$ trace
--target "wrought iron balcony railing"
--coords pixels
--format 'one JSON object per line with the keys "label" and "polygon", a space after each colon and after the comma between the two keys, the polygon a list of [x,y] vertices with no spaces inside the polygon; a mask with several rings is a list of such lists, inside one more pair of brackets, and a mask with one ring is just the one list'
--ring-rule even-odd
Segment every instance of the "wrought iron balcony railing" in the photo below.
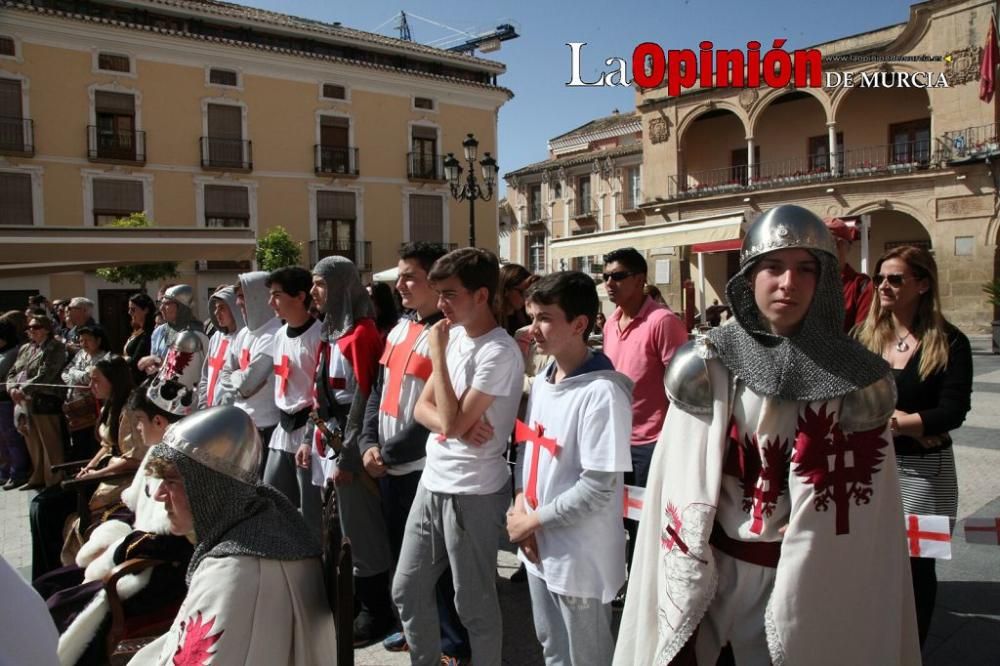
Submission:
{"label": "wrought iron balcony railing", "polygon": [[331,239],[320,239],[310,242],[310,256],[313,263],[329,256],[339,256],[348,258],[353,262],[359,271],[372,271],[372,243],[368,241],[346,241]]}
{"label": "wrought iron balcony railing", "polygon": [[91,125],[87,129],[88,160],[93,161],[125,162],[143,164],[146,160],[146,131],[130,130],[110,130]]}
{"label": "wrought iron balcony railing", "polygon": [[33,134],[33,120],[26,118],[0,117],[0,154],[6,154],[30,157],[34,155]]}
{"label": "wrought iron balcony railing", "polygon": [[426,153],[413,152],[408,153],[407,168],[407,175],[409,179],[445,181],[443,162],[444,158],[440,155]]}
{"label": "wrought iron balcony railing", "polygon": [[201,164],[203,168],[220,169],[240,171],[249,171],[253,169],[252,150],[252,144],[250,140],[205,136],[200,138],[201,158]]}
{"label": "wrought iron balcony railing", "polygon": [[359,176],[359,149],[350,147],[322,145],[318,144],[314,146],[315,172],[319,174],[344,175]]}

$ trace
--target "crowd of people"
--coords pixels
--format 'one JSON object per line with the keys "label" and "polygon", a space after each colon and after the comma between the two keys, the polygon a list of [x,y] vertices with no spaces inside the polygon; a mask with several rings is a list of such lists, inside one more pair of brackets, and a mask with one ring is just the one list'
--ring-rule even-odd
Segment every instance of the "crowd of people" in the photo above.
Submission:
{"label": "crowd of people", "polygon": [[[605,318],[593,277],[570,271],[538,276],[485,250],[413,242],[401,248],[395,289],[364,287],[351,260],[328,256],[313,267],[247,273],[211,294],[208,321],[197,320],[191,286],[175,285],[128,300],[133,333],[121,349],[111,349],[87,298],[49,304],[41,297],[0,319],[0,473],[6,490],[31,488],[32,578],[59,632],[59,663],[101,663],[110,623],[103,584],[113,567],[131,557],[157,561],[148,573],[125,577],[128,614],[166,613],[170,629],[136,654],[132,664],[169,664],[197,654],[225,664],[335,663],[337,642],[320,561],[325,502],[336,502],[339,527],[352,544],[355,606],[352,639],[356,647],[382,640],[386,650],[408,650],[412,664],[500,664],[503,627],[495,581],[498,548],[503,536],[516,546],[546,664],[918,664],[935,602],[934,560],[907,557],[903,512],[956,517],[957,486],[950,434],[970,409],[972,367],[969,340],[941,316],[936,266],[929,251],[895,247],[877,260],[873,278],[856,273],[845,260],[855,231],[840,220],[824,221],[796,206],[780,206],[759,217],[746,231],[738,272],[726,286],[727,321],[690,341],[682,321],[650,289],[644,255],[629,247],[606,254],[602,278],[614,310]],[[627,491],[645,488],[641,520],[622,520]],[[624,607],[616,641],[611,609]]]}

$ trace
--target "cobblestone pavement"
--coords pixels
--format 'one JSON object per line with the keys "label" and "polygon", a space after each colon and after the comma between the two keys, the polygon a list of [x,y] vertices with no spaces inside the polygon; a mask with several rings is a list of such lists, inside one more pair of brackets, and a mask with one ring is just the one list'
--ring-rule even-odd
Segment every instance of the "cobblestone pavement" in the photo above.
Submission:
{"label": "cobblestone pavement", "polygon": [[[1000,517],[1000,357],[989,354],[989,341],[984,338],[973,339],[975,375],[973,407],[963,427],[954,433],[955,449],[960,489],[959,519],[951,560],[939,562],[937,611],[925,651],[925,666],[995,666],[1000,663],[1000,547],[965,544],[961,521],[968,517]],[[527,584],[512,583],[509,579],[518,566],[510,544],[505,544],[498,557],[497,584],[503,615],[504,632],[503,663],[510,666],[540,666],[543,662],[533,628]],[[0,553],[26,577],[30,569],[30,537],[28,527],[28,502],[33,492],[0,492]],[[410,663],[407,653],[389,653],[378,644],[355,652],[357,666],[400,666]]]}

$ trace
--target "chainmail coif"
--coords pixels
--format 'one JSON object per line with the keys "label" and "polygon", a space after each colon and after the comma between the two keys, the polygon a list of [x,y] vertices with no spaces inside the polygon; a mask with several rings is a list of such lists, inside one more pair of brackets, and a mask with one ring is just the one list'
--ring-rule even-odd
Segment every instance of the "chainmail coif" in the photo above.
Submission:
{"label": "chainmail coif", "polygon": [[197,541],[186,576],[188,585],[202,560],[209,557],[248,556],[278,560],[295,560],[321,556],[321,548],[306,526],[300,514],[285,496],[270,486],[262,484],[251,485],[214,471],[173,448],[161,443],[154,447],[151,456],[163,459],[176,465],[182,477],[193,516]]}
{"label": "chainmail coif", "polygon": [[319,261],[313,269],[312,273],[323,278],[327,286],[327,299],[323,309],[325,314],[322,324],[321,335],[322,339],[332,343],[353,327],[358,320],[365,318],[373,318],[375,314],[374,306],[369,295],[361,283],[357,268],[349,258],[338,256],[329,256]]}
{"label": "chainmail coif", "polygon": [[736,322],[712,329],[708,334],[725,366],[758,395],[793,400],[815,401],[835,398],[868,386],[886,375],[889,364],[843,332],[844,300],[837,259],[825,252],[809,250],[819,261],[816,291],[809,309],[798,332],[788,338],[773,334],[763,322],[755,302],[750,276],[758,260],[749,262],[727,283],[726,292]]}

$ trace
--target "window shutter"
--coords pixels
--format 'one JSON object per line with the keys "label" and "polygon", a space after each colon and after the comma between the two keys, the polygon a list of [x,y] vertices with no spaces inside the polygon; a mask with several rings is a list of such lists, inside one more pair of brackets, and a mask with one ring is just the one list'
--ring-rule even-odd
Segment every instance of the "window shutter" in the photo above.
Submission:
{"label": "window shutter", "polygon": [[437,132],[436,128],[416,125],[412,126],[412,137],[415,139],[436,140],[437,136]]}
{"label": "window shutter", "polygon": [[327,84],[323,84],[322,91],[322,97],[329,99],[337,99],[341,100],[346,99],[346,89],[343,85]]}
{"label": "window shutter", "polygon": [[131,94],[102,91],[95,91],[95,111],[98,113],[108,113],[115,114],[134,115],[134,96]]}
{"label": "window shutter", "polygon": [[443,236],[443,202],[441,197],[424,195],[410,195],[409,211],[410,241],[422,241],[438,243],[442,242]]}
{"label": "window shutter", "polygon": [[98,53],[98,69],[108,71],[114,71],[127,73],[131,71],[129,56],[125,55],[106,53]]}
{"label": "window shutter", "polygon": [[215,104],[209,104],[207,108],[208,116],[208,133],[211,138],[234,139],[242,139],[242,109],[238,106]]}
{"label": "window shutter", "polygon": [[317,219],[328,220],[332,219],[343,220],[356,220],[356,205],[354,193],[346,192],[317,191]]}
{"label": "window shutter", "polygon": [[33,216],[31,178],[30,174],[13,173],[0,173],[0,225],[33,225]]}
{"label": "window shutter", "polygon": [[142,181],[110,179],[93,179],[93,207],[95,211],[103,211],[120,215],[124,217],[132,213],[144,211],[143,198],[143,186]]}
{"label": "window shutter", "polygon": [[19,80],[11,79],[4,79],[0,78],[0,117],[10,119],[16,119],[20,120],[22,117],[22,106],[21,83]]}
{"label": "window shutter", "polygon": [[248,188],[240,186],[204,185],[205,217],[231,218],[244,218],[249,219],[249,193]]}

